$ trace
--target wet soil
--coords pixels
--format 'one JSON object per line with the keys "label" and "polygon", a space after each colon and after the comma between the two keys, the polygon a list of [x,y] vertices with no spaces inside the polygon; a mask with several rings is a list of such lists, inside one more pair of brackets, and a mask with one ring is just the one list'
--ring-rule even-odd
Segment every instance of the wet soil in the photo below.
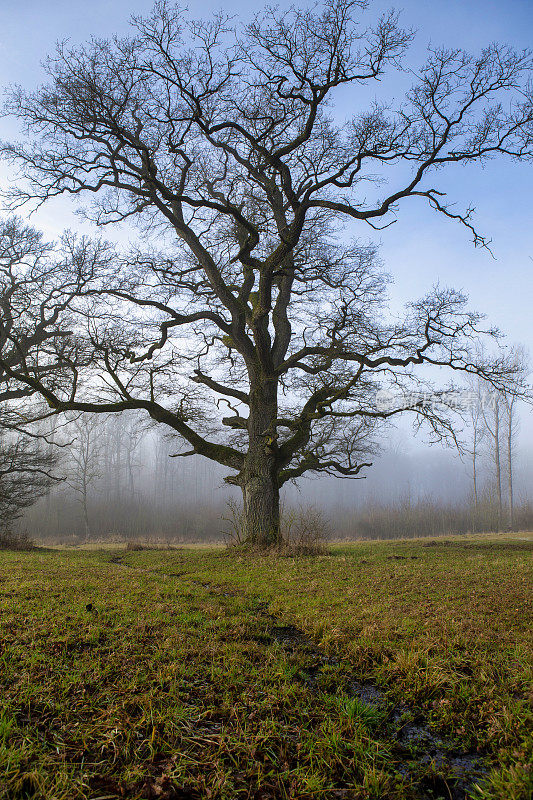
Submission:
{"label": "wet soil", "polygon": [[[416,784],[420,800],[464,800],[474,783],[480,782],[487,771],[481,755],[477,752],[458,750],[457,743],[437,735],[419,710],[400,705],[391,707],[383,691],[378,685],[353,678],[348,683],[347,694],[349,698],[356,698],[368,709],[383,716],[383,732],[392,743],[392,749],[397,761],[397,771]],[[318,691],[320,673],[323,667],[337,665],[338,659],[326,657],[303,632],[293,625],[274,624],[269,631],[270,639],[289,651],[301,650],[315,657],[315,664],[302,671],[302,680],[312,689]]]}

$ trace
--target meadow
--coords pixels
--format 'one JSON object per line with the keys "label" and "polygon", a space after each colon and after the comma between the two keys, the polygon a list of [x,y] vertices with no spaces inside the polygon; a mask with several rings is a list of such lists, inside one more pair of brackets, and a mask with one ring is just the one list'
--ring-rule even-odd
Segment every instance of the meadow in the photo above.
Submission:
{"label": "meadow", "polygon": [[328,553],[315,558],[250,555],[223,549],[48,549],[0,553],[0,799],[95,800],[154,798],[161,800],[312,798],[356,800],[414,800],[429,799],[524,800],[533,795],[531,698],[533,537],[525,533],[332,545]]}

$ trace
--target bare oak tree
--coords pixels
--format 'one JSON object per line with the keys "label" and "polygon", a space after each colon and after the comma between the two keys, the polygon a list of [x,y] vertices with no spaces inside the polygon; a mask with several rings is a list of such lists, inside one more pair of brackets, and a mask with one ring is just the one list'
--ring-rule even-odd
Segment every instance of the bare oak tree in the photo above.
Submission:
{"label": "bare oak tree", "polygon": [[[321,10],[268,11],[236,30],[222,14],[207,22],[188,21],[182,9],[158,1],[148,18],[133,18],[133,35],[72,49],[64,44],[48,62],[49,84],[33,93],[14,90],[7,108],[23,122],[25,141],[3,146],[3,154],[20,168],[22,181],[8,195],[12,207],[69,194],[93,199],[86,213],[100,225],[131,220],[143,226],[144,247],[83,279],[87,319],[101,382],[80,393],[73,367],[70,391],[56,390],[44,377],[17,370],[21,381],[42,392],[53,408],[110,412],[136,407],[175,430],[190,446],[187,452],[211,458],[234,471],[228,480],[243,489],[247,539],[265,546],[279,538],[279,491],[284,482],[312,471],[356,477],[365,465],[376,423],[409,409],[428,422],[437,437],[453,435],[447,416],[412,394],[425,364],[474,373],[500,387],[509,373],[503,361],[476,363],[471,344],[479,334],[480,317],[467,311],[461,294],[440,288],[410,306],[403,322],[388,321],[383,311],[384,283],[371,245],[343,243],[342,224],[359,223],[367,230],[390,225],[403,202],[415,197],[467,228],[477,246],[489,245],[472,223],[472,209],[455,210],[435,183],[442,167],[485,162],[496,156],[528,160],[533,152],[532,98],[527,82],[532,64],[531,54],[492,44],[474,58],[460,50],[429,49],[427,62],[415,73],[414,84],[396,110],[377,100],[341,123],[332,105],[336,90],[343,88],[347,108],[357,108],[362,86],[381,88],[386,71],[398,71],[411,39],[392,12],[367,25],[367,0],[327,0]],[[377,410],[373,393],[384,385],[402,389],[398,403]],[[207,413],[214,397],[228,416]]]}

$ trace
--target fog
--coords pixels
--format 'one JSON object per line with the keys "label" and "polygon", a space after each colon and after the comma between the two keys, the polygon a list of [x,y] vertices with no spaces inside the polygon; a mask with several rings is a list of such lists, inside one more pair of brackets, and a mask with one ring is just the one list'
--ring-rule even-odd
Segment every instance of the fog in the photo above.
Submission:
{"label": "fog", "polygon": [[[175,457],[183,448],[178,438],[167,434],[161,426],[150,425],[137,414],[127,413],[108,416],[88,414],[57,423],[47,432],[48,446],[61,453],[57,474],[60,479],[20,520],[19,527],[38,542],[77,544],[93,541],[149,540],[167,542],[221,541],[230,527],[228,501],[240,502],[240,492],[223,481],[229,471],[199,456]],[[421,436],[417,438],[406,424],[390,428],[382,438],[380,452],[370,458],[374,462],[361,479],[351,480],[320,476],[304,478],[283,488],[282,501],[285,513],[313,508],[323,513],[325,534],[333,539],[419,535],[497,528],[496,490],[492,454],[486,440],[479,456],[478,471],[479,508],[477,522],[473,517],[473,490],[471,457],[466,440],[462,455],[454,448],[426,444]],[[513,444],[514,491],[517,526],[531,524],[530,490],[533,476],[533,459],[527,438],[518,431]]]}

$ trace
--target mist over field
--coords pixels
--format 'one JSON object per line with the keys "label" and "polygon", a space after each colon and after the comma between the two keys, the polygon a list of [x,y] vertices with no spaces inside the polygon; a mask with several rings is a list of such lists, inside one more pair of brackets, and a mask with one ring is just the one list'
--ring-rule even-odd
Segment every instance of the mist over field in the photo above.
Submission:
{"label": "mist over field", "polygon": [[[125,415],[121,418],[91,418],[67,425],[56,434],[58,440],[73,442],[63,451],[58,472],[62,480],[24,514],[18,525],[38,541],[75,544],[91,541],[147,540],[177,542],[221,541],[230,528],[228,501],[238,501],[238,493],[224,483],[225,470],[203,458],[176,458],[171,455],[179,451],[180,441],[161,434],[136,415]],[[310,508],[322,510],[326,538],[396,538],[488,529],[497,525],[496,490],[492,452],[486,440],[479,458],[479,478],[484,511],[476,522],[474,511],[471,455],[465,442],[464,451],[426,443],[407,426],[390,429],[364,478],[354,481],[315,476],[285,487],[281,501],[287,513]],[[531,489],[533,482],[533,456],[519,428],[513,441],[514,499],[518,515],[517,526],[524,528],[532,524]],[[86,465],[88,528],[85,521],[82,477]],[[84,441],[87,449],[82,459]]]}

